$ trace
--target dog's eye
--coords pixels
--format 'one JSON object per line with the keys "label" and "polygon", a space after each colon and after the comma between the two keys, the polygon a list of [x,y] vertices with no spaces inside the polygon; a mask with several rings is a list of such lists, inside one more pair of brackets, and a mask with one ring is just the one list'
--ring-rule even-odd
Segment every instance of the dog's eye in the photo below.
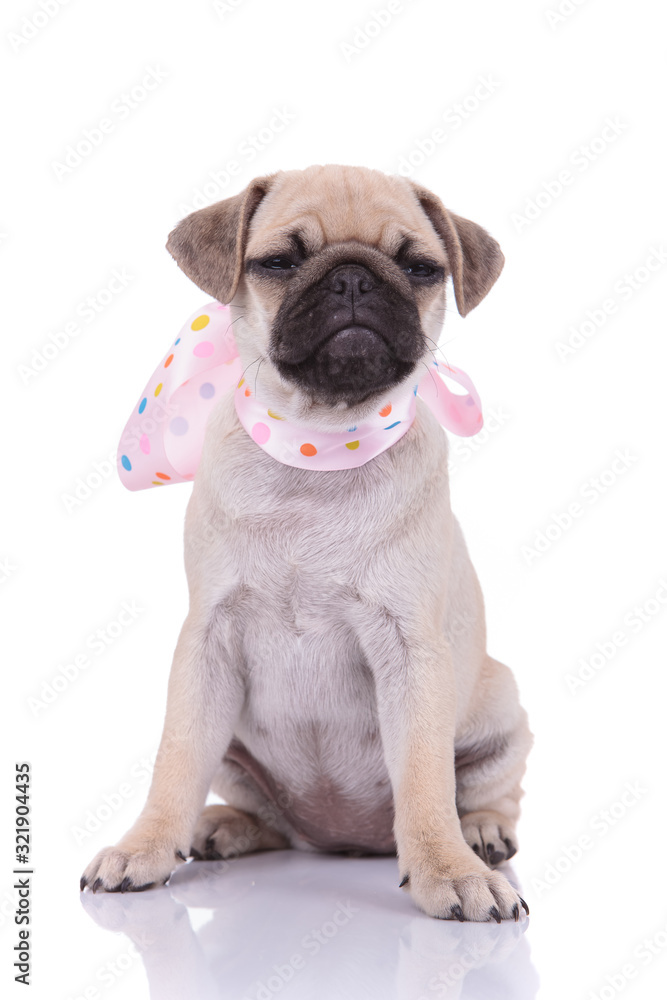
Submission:
{"label": "dog's eye", "polygon": [[284,270],[298,267],[298,265],[288,257],[284,256],[274,256],[262,261],[262,267],[269,269]]}
{"label": "dog's eye", "polygon": [[403,266],[402,270],[409,275],[415,277],[431,277],[435,272],[435,268],[428,264],[421,262],[410,262]]}

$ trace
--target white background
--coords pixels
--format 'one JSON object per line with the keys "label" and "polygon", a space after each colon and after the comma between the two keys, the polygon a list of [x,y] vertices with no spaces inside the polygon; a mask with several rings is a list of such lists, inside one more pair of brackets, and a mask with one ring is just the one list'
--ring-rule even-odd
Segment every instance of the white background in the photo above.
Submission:
{"label": "white background", "polygon": [[[211,2],[72,0],[46,19],[35,1],[3,5],[3,188],[0,253],[3,276],[3,527],[0,536],[5,702],[0,883],[2,977],[14,975],[12,763],[28,759],[33,768],[33,998],[148,997],[147,967],[152,967],[155,996],[251,997],[309,929],[330,919],[338,898],[354,900],[359,913],[287,986],[275,981],[270,996],[373,997],[656,997],[667,975],[667,908],[665,904],[664,691],[667,554],[665,550],[664,289],[667,268],[651,250],[667,247],[664,189],[664,35],[650,0],[565,3],[559,21],[556,2],[403,2],[383,29],[357,33],[385,3],[242,0],[218,12]],[[515,873],[531,906],[530,926],[462,929],[422,917],[396,888],[395,862],[306,861],[283,855],[248,858],[208,881],[199,896],[181,872],[170,888],[133,898],[95,897],[95,920],[82,908],[76,883],[92,853],[121,836],[141,808],[161,727],[170,659],[186,606],[181,527],[190,487],[129,494],[106,465],[138,393],[181,324],[204,299],[163,249],[167,234],[214,172],[236,159],[241,171],[204,202],[235,194],[256,174],[326,162],[362,164],[393,172],[439,127],[447,133],[412,173],[451,209],[488,227],[505,251],[507,266],[488,299],[463,322],[451,303],[443,335],[448,359],[471,373],[485,404],[489,430],[476,442],[453,442],[453,500],[486,594],[490,651],[513,667],[537,738],[529,764]],[[143,610],[100,655],[86,646],[90,635],[113,624],[125,601]],[[112,123],[102,142],[66,172],[56,166],[105,117]],[[247,142],[269,123],[276,107],[294,118],[250,160]],[[132,279],[89,323],[81,311],[89,295],[101,306],[114,268]],[[152,68],[163,80],[129,111],[123,101]],[[46,704],[54,679],[83,652],[89,663]],[[599,319],[565,359],[556,349],[587,321],[589,309]],[[175,957],[185,983],[194,965],[209,983],[185,988],[167,971]],[[478,939],[497,956],[463,977]],[[598,670],[574,691],[566,683],[598,651]],[[143,961],[122,932],[131,925],[147,930]],[[115,807],[94,833],[83,829],[89,812],[105,815],[105,795]],[[67,499],[92,475],[90,495],[68,509]],[[493,82],[489,97],[473,97],[482,77]],[[563,514],[575,502],[580,513],[568,526]],[[194,960],[192,926],[204,951]],[[557,177],[565,169],[572,182],[558,190]],[[61,331],[74,322],[79,332],[67,341]]]}

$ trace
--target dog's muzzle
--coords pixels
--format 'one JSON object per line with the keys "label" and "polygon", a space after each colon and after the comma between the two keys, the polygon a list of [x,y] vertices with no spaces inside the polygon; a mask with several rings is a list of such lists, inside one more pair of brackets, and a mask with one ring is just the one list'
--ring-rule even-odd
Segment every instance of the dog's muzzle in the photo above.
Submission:
{"label": "dog's muzzle", "polygon": [[416,304],[366,267],[356,262],[338,265],[304,291],[296,302],[285,301],[276,318],[272,359],[282,376],[311,391],[314,396],[324,402],[334,404],[342,400],[351,405],[361,402],[370,395],[388,389],[410,375],[424,350],[424,340]]}

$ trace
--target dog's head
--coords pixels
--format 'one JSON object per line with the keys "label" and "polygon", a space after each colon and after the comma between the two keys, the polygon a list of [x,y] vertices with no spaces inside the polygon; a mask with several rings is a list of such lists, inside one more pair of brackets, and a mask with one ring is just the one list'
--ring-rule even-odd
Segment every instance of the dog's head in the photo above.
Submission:
{"label": "dog's head", "polygon": [[505,261],[498,245],[481,227],[446,210],[436,195],[408,180],[364,168],[328,165],[278,173],[252,181],[243,192],[185,217],[170,234],[167,247],[182,269],[199,287],[221,302],[232,304],[236,340],[249,384],[258,377],[265,395],[291,419],[311,419],[328,428],[366,416],[393,387],[411,385],[421,377],[415,370],[431,359],[444,317],[446,278],[452,277],[458,311],[464,316],[483,299],[499,275]]}

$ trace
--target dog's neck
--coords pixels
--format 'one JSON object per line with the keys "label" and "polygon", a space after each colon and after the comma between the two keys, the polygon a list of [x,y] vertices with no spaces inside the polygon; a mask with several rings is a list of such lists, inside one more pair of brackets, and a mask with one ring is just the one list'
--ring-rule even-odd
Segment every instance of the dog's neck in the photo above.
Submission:
{"label": "dog's neck", "polygon": [[363,419],[348,426],[343,430],[323,430],[310,423],[301,423],[280,413],[273,403],[272,396],[263,394],[261,385],[253,388],[243,377],[235,390],[234,399],[237,414],[241,423],[254,442],[275,459],[287,465],[314,470],[339,470],[358,467],[385,451],[408,431],[414,420],[416,409],[417,383],[406,394],[405,389],[381,402],[379,408]]}
{"label": "dog's neck", "polygon": [[[234,337],[228,307],[212,301],[191,316],[149,380],[125,428],[118,448],[118,467],[121,480],[131,490],[193,480],[200,459],[206,427],[211,412],[222,396],[233,390],[238,418],[254,443],[283,464],[314,470],[339,470],[358,467],[386,450],[408,431],[416,414],[416,394],[421,397],[444,427],[462,436],[474,435],[483,427],[480,400],[472,383],[463,371],[435,359],[417,384],[401,384],[357,410],[330,410],[331,424],[317,419],[317,413],[307,413],[306,420],[294,415],[296,396],[289,397],[290,405],[281,410],[281,397],[258,377],[246,379]],[[468,389],[466,395],[454,395],[440,376],[444,375]]]}

